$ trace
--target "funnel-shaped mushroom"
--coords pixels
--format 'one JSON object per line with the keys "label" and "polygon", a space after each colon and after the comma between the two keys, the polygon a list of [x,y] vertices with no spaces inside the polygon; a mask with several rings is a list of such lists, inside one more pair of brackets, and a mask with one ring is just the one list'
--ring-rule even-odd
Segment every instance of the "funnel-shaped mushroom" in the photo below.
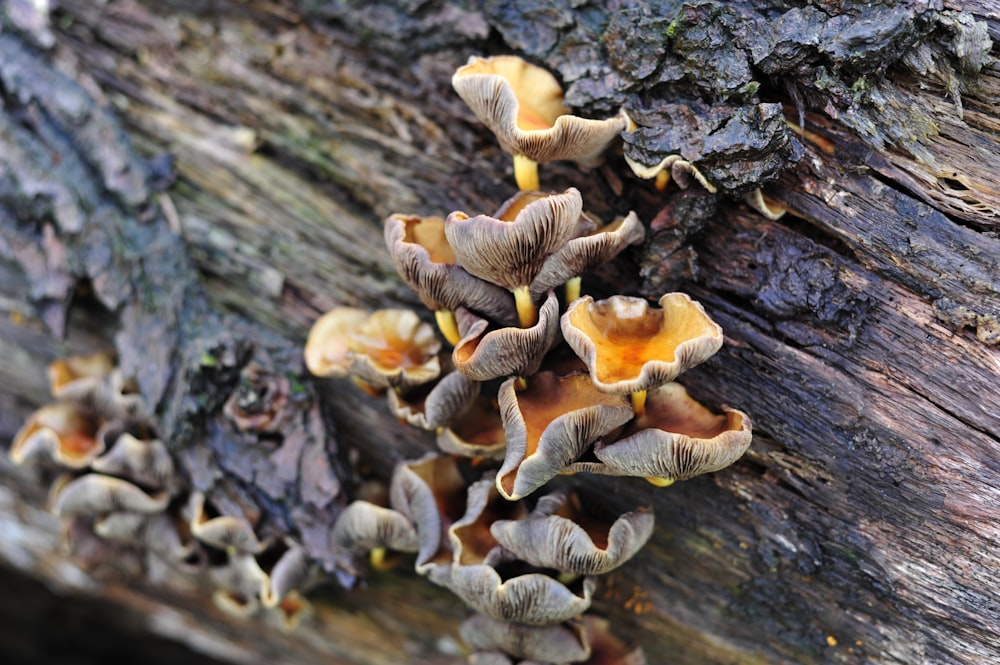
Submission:
{"label": "funnel-shaped mushroom", "polygon": [[630,212],[626,217],[620,218],[605,226],[595,229],[587,234],[569,240],[565,246],[547,258],[542,268],[533,281],[530,289],[533,299],[537,299],[548,290],[567,282],[567,302],[571,303],[579,297],[579,276],[604,263],[611,261],[628,246],[641,242],[646,234],[635,212]]}
{"label": "funnel-shaped mushroom", "polygon": [[653,534],[654,516],[650,510],[639,510],[622,515],[610,525],[587,514],[577,500],[562,491],[543,497],[527,519],[495,521],[490,530],[498,542],[519,559],[543,568],[552,568],[561,572],[588,575],[604,574],[620,566],[637,553]]}
{"label": "funnel-shaped mushroom", "polygon": [[513,292],[521,324],[525,328],[534,323],[535,312],[530,292],[530,285],[541,270],[546,258],[564,246],[578,232],[583,200],[578,190],[571,188],[562,193],[522,192],[505,202],[494,216],[482,215],[471,217],[462,212],[452,212],[445,221],[445,233],[452,248],[461,265],[470,273]]}
{"label": "funnel-shaped mushroom", "polygon": [[737,410],[723,407],[724,414],[717,415],[690,397],[681,384],[669,383],[649,393],[645,412],[628,425],[618,439],[609,443],[600,442],[595,447],[595,454],[606,466],[618,473],[668,481],[683,479],[722,469],[739,459],[750,445],[752,434],[751,422],[747,415]]}
{"label": "funnel-shaped mushroom", "polygon": [[349,347],[353,355],[350,371],[353,376],[377,388],[391,388],[405,389],[434,380],[440,373],[440,364],[437,355],[441,345],[432,327],[425,323],[411,310],[399,309],[385,309],[376,311],[349,336]]}
{"label": "funnel-shaped mushroom", "polygon": [[459,307],[465,307],[504,325],[513,325],[518,321],[514,304],[508,293],[498,286],[470,274],[460,266],[445,234],[445,222],[443,218],[395,214],[386,219],[384,227],[385,240],[395,268],[401,277],[417,294],[426,306],[435,311],[439,327],[447,340],[454,345],[460,339],[453,318],[453,312]]}
{"label": "funnel-shaped mushroom", "polygon": [[559,334],[559,303],[554,293],[549,291],[545,301],[538,311],[537,321],[532,325],[520,328],[508,327],[490,330],[488,321],[478,317],[467,310],[460,309],[457,314],[458,326],[463,336],[452,352],[452,361],[459,372],[476,381],[484,381],[511,376],[529,376],[538,370],[547,352],[557,343]]}
{"label": "funnel-shaped mushroom", "polygon": [[587,295],[574,302],[562,317],[561,326],[565,340],[588,366],[591,378],[597,388],[603,392],[633,395],[636,411],[641,412],[646,391],[671,381],[682,372],[706,360],[720,349],[723,343],[722,329],[707,316],[702,305],[683,293],[668,293],[660,298],[659,308],[650,307],[645,299],[617,295],[596,303]]}
{"label": "funnel-shaped mushroom", "polygon": [[413,426],[432,431],[450,425],[471,407],[480,393],[480,384],[459,372],[450,372],[433,384],[426,384],[406,392],[388,391],[387,397],[390,410],[398,417]]}
{"label": "funnel-shaped mushroom", "polygon": [[542,372],[527,379],[527,388],[517,389],[517,379],[510,379],[502,385],[499,394],[500,408],[507,439],[507,449],[504,461],[497,474],[497,488],[506,499],[514,500],[526,496],[545,483],[574,461],[598,439],[628,421],[634,414],[624,397],[599,392],[585,374],[560,377],[551,372]]}
{"label": "funnel-shaped mushroom", "polygon": [[549,663],[574,663],[587,661],[591,652],[584,627],[579,621],[572,621],[562,624],[543,626],[531,626],[500,621],[477,613],[461,623],[459,630],[462,639],[471,649],[479,651],[501,651],[516,658]]}
{"label": "funnel-shaped mushroom", "polygon": [[14,464],[21,464],[40,456],[48,455],[60,465],[75,469],[85,468],[106,449],[103,437],[99,436],[98,422],[92,414],[74,403],[61,401],[43,406],[34,412],[15,435],[9,455]]}
{"label": "funnel-shaped mushroom", "polygon": [[472,57],[466,65],[458,69],[452,79],[453,87],[480,120],[496,135],[502,149],[514,156],[515,177],[520,190],[538,190],[537,164],[557,160],[573,160],[592,166],[600,155],[627,127],[627,118],[622,114],[606,120],[590,120],[568,114],[563,104],[563,90],[551,73],[516,56],[498,56],[489,58]]}
{"label": "funnel-shaped mushroom", "polygon": [[453,564],[458,565],[487,564],[492,566],[498,562],[502,553],[497,540],[491,532],[491,525],[499,520],[516,521],[524,517],[528,511],[518,502],[510,502],[501,497],[495,488],[495,477],[491,474],[469,486],[467,497],[467,509],[465,514],[449,528],[448,535],[453,552]]}
{"label": "funnel-shaped mushroom", "polygon": [[455,421],[438,433],[437,444],[440,450],[447,453],[467,457],[480,457],[502,459],[505,453],[506,439],[495,395],[481,395],[474,402],[469,410],[464,413]]}

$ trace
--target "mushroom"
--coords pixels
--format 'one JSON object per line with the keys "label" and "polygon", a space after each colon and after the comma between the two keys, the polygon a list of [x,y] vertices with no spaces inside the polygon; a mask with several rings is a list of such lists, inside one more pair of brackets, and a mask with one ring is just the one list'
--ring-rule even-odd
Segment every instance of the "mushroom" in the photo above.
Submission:
{"label": "mushroom", "polygon": [[505,453],[506,439],[495,395],[481,395],[473,403],[470,408],[449,425],[438,432],[436,441],[439,449],[446,453],[468,457],[478,457],[502,459]]}
{"label": "mushroom", "polygon": [[542,568],[552,568],[561,572],[582,575],[600,575],[617,568],[637,553],[653,534],[654,518],[652,511],[643,509],[623,514],[611,524],[595,519],[585,512],[576,496],[560,491],[542,497],[530,515],[525,519],[495,521],[490,528],[492,535],[507,550],[519,559]]}
{"label": "mushroom", "polygon": [[517,380],[512,378],[502,384],[498,396],[507,442],[506,456],[497,474],[497,488],[506,499],[514,500],[526,496],[545,483],[574,461],[598,439],[627,422],[634,414],[623,396],[601,393],[584,373],[560,377],[551,372],[541,372],[527,379],[525,388],[517,389]]}
{"label": "mushroom", "polygon": [[769,220],[775,221],[783,217],[787,210],[785,206],[765,196],[760,188],[758,188],[744,194],[743,199],[746,204]]}
{"label": "mushroom", "polygon": [[172,485],[174,478],[174,464],[169,452],[163,442],[157,439],[144,440],[136,437],[115,427],[104,427],[100,436],[106,441],[114,440],[107,452],[94,459],[91,465],[91,469],[107,475],[119,476],[144,486],[159,489],[167,489]]}
{"label": "mushroom", "polygon": [[[288,598],[307,584],[313,572],[313,567],[304,548],[288,540],[277,550],[277,559],[261,568],[268,574],[267,584],[261,589],[261,603],[268,608],[277,608]],[[270,554],[272,559],[275,554],[266,552],[265,555]],[[258,564],[262,557],[258,556]]]}
{"label": "mushroom", "polygon": [[663,158],[660,162],[651,166],[642,164],[625,155],[625,160],[635,175],[643,179],[655,179],[656,190],[665,190],[672,177],[681,189],[687,189],[690,185],[692,180],[696,181],[710,193],[717,193],[717,187],[707,180],[703,174],[691,163],[678,154],[672,154]]}
{"label": "mushroom", "polygon": [[387,392],[388,405],[393,414],[413,426],[432,431],[448,426],[471,407],[480,393],[480,384],[459,372],[452,371],[432,384],[424,384],[404,393],[397,391]]}
{"label": "mushroom", "polygon": [[671,381],[681,373],[704,361],[719,350],[723,343],[722,329],[709,318],[701,304],[682,293],[667,293],[659,299],[659,308],[652,308],[645,299],[618,295],[597,302],[587,295],[571,304],[562,317],[561,326],[565,341],[588,366],[591,378],[598,390],[610,393],[631,394],[636,413],[641,415],[647,390]]}
{"label": "mushroom", "polygon": [[99,435],[98,422],[94,415],[74,402],[62,401],[43,406],[32,413],[26,422],[15,435],[8,455],[15,464],[22,464],[43,455],[47,455],[60,465],[73,469],[81,469],[86,467],[105,450],[104,438]]}
{"label": "mushroom", "polygon": [[401,277],[417,294],[426,306],[434,311],[438,326],[447,341],[455,346],[460,337],[454,318],[454,310],[461,306],[487,316],[495,321],[510,325],[517,321],[517,314],[509,295],[500,287],[470,274],[460,266],[445,234],[445,220],[441,218],[394,214],[384,221],[384,236],[395,268]]}
{"label": "mushroom", "polygon": [[304,349],[304,360],[309,371],[316,376],[328,378],[343,378],[348,376],[351,367],[352,353],[350,346],[350,335],[368,319],[369,313],[363,309],[348,307],[337,307],[324,314],[316,320],[310,330]]}
{"label": "mushroom", "polygon": [[750,418],[743,412],[725,407],[722,414],[715,414],[689,396],[685,388],[678,383],[669,383],[650,391],[645,412],[628,425],[618,438],[610,442],[599,442],[595,447],[595,456],[614,472],[647,478],[656,484],[663,484],[722,469],[739,459],[750,445],[752,434]]}
{"label": "mushroom", "polygon": [[350,350],[353,356],[350,371],[353,376],[376,388],[388,388],[405,389],[434,380],[440,373],[440,364],[437,355],[441,345],[431,326],[423,322],[413,311],[404,309],[384,309],[376,311],[349,336]]}
{"label": "mushroom", "polygon": [[102,515],[115,512],[127,512],[145,514],[150,514],[163,511],[169,503],[169,495],[165,492],[149,494],[128,481],[95,473],[91,473],[76,478],[54,489],[53,512],[60,516],[83,515]]}
{"label": "mushroom", "polygon": [[475,651],[501,651],[515,658],[554,663],[574,663],[587,661],[591,652],[583,624],[575,620],[560,624],[541,626],[531,626],[500,621],[481,614],[476,614],[463,621],[459,628],[461,639]]}
{"label": "mushroom", "polygon": [[354,553],[372,553],[373,565],[380,567],[386,550],[400,552],[415,552],[419,550],[421,542],[416,530],[408,517],[398,511],[361,500],[355,500],[338,515],[330,534],[330,544],[335,548]]}
{"label": "mushroom", "polygon": [[252,525],[246,518],[226,515],[213,515],[204,495],[200,492],[193,492],[190,498],[187,509],[189,517],[189,527],[193,536],[201,542],[226,551],[252,554],[256,554],[264,550],[264,545],[257,538]]}
{"label": "mushroom", "polygon": [[115,366],[112,356],[104,352],[92,354],[68,357],[54,361],[47,368],[50,390],[53,396],[61,399],[76,400],[93,391],[107,380]]}
{"label": "mushroom", "polygon": [[491,532],[491,525],[500,520],[511,520],[516,521],[524,517],[527,512],[522,503],[506,501],[496,490],[494,474],[489,475],[469,485],[467,496],[467,506],[465,514],[448,529],[448,536],[453,553],[453,564],[458,565],[486,564],[493,565],[498,563],[502,554],[497,540]]}
{"label": "mushroom", "polygon": [[559,303],[553,292],[549,291],[545,301],[538,311],[537,321],[532,325],[520,328],[509,327],[490,330],[488,322],[461,308],[458,313],[458,323],[463,336],[452,352],[452,361],[459,372],[477,381],[484,381],[511,376],[529,376],[538,370],[547,352],[559,341]]}
{"label": "mushroom", "polygon": [[565,246],[547,258],[541,270],[532,282],[530,290],[533,298],[537,298],[547,290],[565,283],[567,304],[575,301],[580,295],[580,276],[594,267],[610,261],[628,246],[641,242],[645,235],[644,228],[634,211],[605,226],[593,229],[588,233],[569,240]]}
{"label": "mushroom", "polygon": [[578,190],[570,188],[563,193],[521,192],[504,203],[494,216],[482,215],[471,217],[459,210],[450,214],[445,223],[445,233],[452,248],[461,265],[470,273],[513,292],[521,327],[534,325],[536,314],[529,287],[541,270],[546,258],[561,248],[577,234],[582,210],[582,199]]}
{"label": "mushroom", "polygon": [[626,129],[628,120],[624,114],[605,120],[591,120],[568,114],[564,106],[562,87],[551,73],[516,56],[500,56],[484,58],[474,56],[453,74],[452,83],[456,91],[480,120],[496,135],[502,149],[514,157],[515,178],[520,190],[539,190],[537,164],[557,160],[573,160],[592,166],[609,144]]}

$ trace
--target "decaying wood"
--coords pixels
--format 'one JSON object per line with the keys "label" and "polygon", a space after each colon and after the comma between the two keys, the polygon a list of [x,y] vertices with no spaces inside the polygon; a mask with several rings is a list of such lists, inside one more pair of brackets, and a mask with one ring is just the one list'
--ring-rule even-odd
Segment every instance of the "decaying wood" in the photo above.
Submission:
{"label": "decaying wood", "polygon": [[[584,282],[590,292],[658,295],[676,287],[702,302],[727,335],[721,354],[681,379],[706,404],[736,406],[752,415],[756,437],[749,453],[731,469],[660,490],[638,480],[574,477],[584,499],[616,512],[654,505],[658,531],[633,562],[602,580],[595,604],[619,636],[643,646],[653,663],[982,663],[1000,654],[1000,536],[994,515],[1000,499],[1000,243],[996,236],[1000,198],[1000,67],[996,61],[1000,14],[983,2],[942,9],[901,6],[882,47],[828,31],[829,45],[795,44],[803,69],[762,58],[754,71],[800,131],[801,157],[764,190],[789,213],[770,222],[732,198],[674,189],[661,193],[629,174],[619,151],[589,174],[558,163],[541,169],[543,187],[579,187],[587,209],[607,218],[634,208],[650,228],[646,244]],[[736,65],[716,77],[691,69],[703,47],[692,29],[669,47],[687,60],[657,60],[659,34],[693,25],[698,11],[715,12],[720,67],[730,67],[740,4],[694,3],[687,12],[626,2],[615,14],[600,4],[469,8],[432,1],[409,17],[391,3],[65,2],[47,32],[3,29],[0,74],[0,275],[0,432],[8,439],[33,407],[48,400],[43,365],[68,353],[114,348],[140,380],[195,485],[229,498],[229,508],[256,513],[268,533],[291,532],[323,559],[318,535],[344,495],[325,506],[296,493],[285,508],[247,477],[263,465],[210,424],[250,357],[296,377],[305,375],[297,351],[315,316],[334,305],[422,307],[394,274],[380,233],[388,214],[492,210],[514,191],[509,161],[450,88],[450,73],[473,52],[519,51],[553,68],[570,86],[569,100],[596,113],[614,102],[655,107],[668,92],[691,107],[728,94],[733,109],[751,102],[717,86],[744,84]],[[78,571],[61,550],[41,486],[5,465],[0,517],[22,540],[0,544],[0,559],[65,590],[93,592],[162,622],[213,626],[214,656],[238,662],[460,663],[456,626],[464,612],[458,601],[409,572],[376,573],[350,591],[331,581],[313,595],[317,615],[295,634],[264,627],[257,636],[214,610],[198,590],[126,583]],[[356,450],[366,472],[386,478],[393,464],[433,445],[347,382],[317,382],[301,405],[300,441],[323,441],[335,477],[346,478],[344,451]],[[218,456],[210,471],[198,468],[198,449]],[[217,372],[202,362],[205,353],[225,361]],[[871,67],[841,54],[853,48]],[[732,194],[745,184],[732,173]]]}

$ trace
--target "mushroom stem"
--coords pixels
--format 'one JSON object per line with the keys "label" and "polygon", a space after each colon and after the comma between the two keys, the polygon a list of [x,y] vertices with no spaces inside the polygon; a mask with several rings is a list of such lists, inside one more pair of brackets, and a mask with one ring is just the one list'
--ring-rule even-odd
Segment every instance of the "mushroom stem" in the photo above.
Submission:
{"label": "mushroom stem", "polygon": [[580,276],[575,276],[566,281],[565,286],[566,304],[567,306],[579,298],[581,293],[582,277]]}
{"label": "mushroom stem", "polygon": [[666,487],[672,485],[676,480],[672,478],[652,477],[646,477],[645,480],[655,486],[660,487]]}
{"label": "mushroom stem", "polygon": [[514,384],[515,390],[520,391],[526,390],[528,387],[528,383],[526,377],[517,377]]}
{"label": "mushroom stem", "polygon": [[534,326],[537,321],[537,311],[532,299],[528,285],[517,287],[514,291],[515,302],[521,327],[526,328]]}
{"label": "mushroom stem", "polygon": [[636,416],[641,416],[645,414],[645,406],[647,394],[647,390],[642,390],[631,393],[631,400],[634,412],[635,412]]}
{"label": "mushroom stem", "polygon": [[369,563],[373,569],[382,571],[391,569],[396,562],[387,558],[387,551],[385,547],[376,547],[371,550],[369,554]]}
{"label": "mushroom stem", "polygon": [[669,183],[670,179],[670,175],[667,169],[663,169],[657,173],[655,181],[655,186],[658,191],[664,191]]}
{"label": "mushroom stem", "polygon": [[537,191],[540,187],[538,173],[538,163],[525,155],[515,154],[513,157],[515,179],[519,189],[525,191]]}
{"label": "mushroom stem", "polygon": [[440,331],[445,338],[452,346],[456,346],[461,340],[461,335],[458,328],[454,312],[450,310],[435,310],[435,316],[436,322]]}

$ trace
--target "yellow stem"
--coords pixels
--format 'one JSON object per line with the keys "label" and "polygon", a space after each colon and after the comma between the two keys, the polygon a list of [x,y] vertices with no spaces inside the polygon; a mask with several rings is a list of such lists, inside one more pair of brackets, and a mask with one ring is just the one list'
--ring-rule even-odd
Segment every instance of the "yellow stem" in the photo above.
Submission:
{"label": "yellow stem", "polygon": [[645,412],[645,406],[647,394],[647,390],[643,390],[631,393],[631,399],[633,408],[636,416],[642,416]]}
{"label": "yellow stem", "polygon": [[439,330],[447,341],[453,346],[457,346],[461,338],[454,313],[452,310],[436,310],[435,317]]}
{"label": "yellow stem", "polygon": [[579,298],[581,293],[582,278],[580,275],[569,279],[565,284],[566,304],[567,306]]}
{"label": "yellow stem", "polygon": [[646,477],[645,479],[650,483],[658,487],[666,487],[671,485],[676,481],[672,478],[652,477]]}
{"label": "yellow stem", "polygon": [[523,377],[517,377],[514,386],[516,391],[522,391],[527,389],[528,387],[527,379]]}
{"label": "yellow stem", "polygon": [[528,328],[534,326],[537,321],[537,312],[531,297],[530,291],[528,286],[519,286],[514,291],[515,301],[520,323],[522,328]]}
{"label": "yellow stem", "polygon": [[369,563],[374,570],[387,570],[393,567],[395,562],[387,558],[387,550],[383,547],[376,547],[371,550],[369,554]]}
{"label": "yellow stem", "polygon": [[658,191],[662,191],[665,190],[670,181],[670,175],[666,168],[665,168],[657,173],[655,181],[655,186]]}
{"label": "yellow stem", "polygon": [[537,191],[540,187],[538,173],[538,163],[524,155],[515,154],[513,157],[515,179],[519,189],[523,191]]}

